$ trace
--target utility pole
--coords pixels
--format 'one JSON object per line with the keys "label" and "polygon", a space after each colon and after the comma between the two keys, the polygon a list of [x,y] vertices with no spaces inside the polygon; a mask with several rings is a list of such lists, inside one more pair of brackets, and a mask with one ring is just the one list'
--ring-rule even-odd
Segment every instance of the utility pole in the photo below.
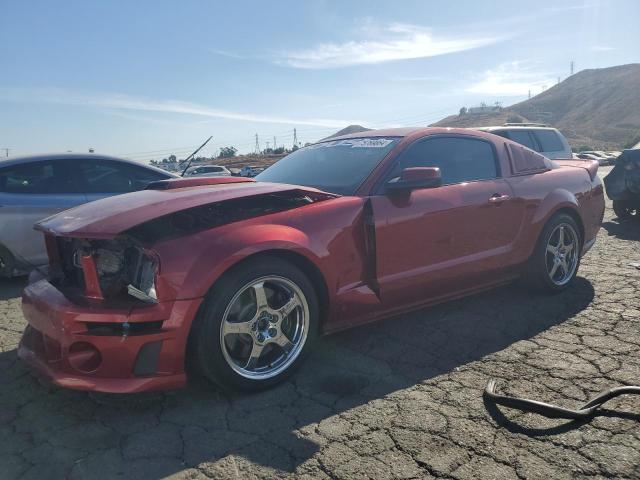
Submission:
{"label": "utility pole", "polygon": [[574,70],[575,64],[573,60],[570,63],[570,75],[573,75],[574,74]]}
{"label": "utility pole", "polygon": [[528,99],[531,99],[531,91],[529,88],[528,95]]}
{"label": "utility pole", "polygon": [[296,147],[298,142],[297,137],[297,133],[296,128],[294,128],[293,133],[293,148],[295,148]]}
{"label": "utility pole", "polygon": [[561,79],[559,75],[557,78],[557,84],[559,85],[561,81]]}
{"label": "utility pole", "polygon": [[255,135],[255,153],[258,154],[260,153],[259,140],[257,132]]}
{"label": "utility pole", "polygon": [[8,159],[10,149],[8,148],[3,148],[3,149],[5,152],[5,157],[7,157]]}

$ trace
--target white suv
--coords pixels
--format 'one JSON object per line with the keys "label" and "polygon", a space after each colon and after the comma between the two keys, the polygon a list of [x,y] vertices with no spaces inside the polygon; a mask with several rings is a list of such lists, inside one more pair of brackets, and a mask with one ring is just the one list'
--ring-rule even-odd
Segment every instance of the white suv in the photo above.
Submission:
{"label": "white suv", "polygon": [[203,165],[191,167],[185,172],[184,176],[230,176],[231,172],[227,168],[223,166],[213,165]]}
{"label": "white suv", "polygon": [[572,152],[567,140],[560,131],[542,124],[528,123],[507,123],[501,126],[480,127],[475,129],[495,134],[510,139],[544,155],[550,159],[572,159]]}

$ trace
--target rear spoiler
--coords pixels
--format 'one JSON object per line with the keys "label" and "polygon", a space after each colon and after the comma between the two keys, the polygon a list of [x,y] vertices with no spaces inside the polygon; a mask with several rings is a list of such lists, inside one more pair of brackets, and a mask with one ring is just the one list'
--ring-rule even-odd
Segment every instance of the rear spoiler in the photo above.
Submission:
{"label": "rear spoiler", "polygon": [[588,171],[589,175],[592,181],[596,177],[599,166],[598,161],[594,160],[570,159],[562,160],[564,159],[557,159],[552,161],[562,167],[572,167],[583,168]]}
{"label": "rear spoiler", "polygon": [[205,186],[222,184],[255,182],[253,178],[241,177],[223,176],[221,177],[203,177],[181,178],[162,180],[149,183],[146,188],[148,190],[170,190],[180,188],[199,186]]}

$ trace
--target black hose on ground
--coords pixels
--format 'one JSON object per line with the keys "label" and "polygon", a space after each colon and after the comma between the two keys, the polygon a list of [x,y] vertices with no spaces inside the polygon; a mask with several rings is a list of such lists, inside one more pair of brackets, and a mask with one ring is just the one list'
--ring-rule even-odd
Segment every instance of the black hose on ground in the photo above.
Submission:
{"label": "black hose on ground", "polygon": [[577,410],[573,410],[550,404],[534,400],[504,395],[496,393],[496,380],[490,379],[485,387],[484,394],[485,398],[496,404],[523,411],[536,413],[551,418],[583,419],[594,415],[599,408],[605,403],[610,400],[621,395],[631,394],[640,395],[640,386],[626,386],[613,388],[606,391],[602,392],[590,400]]}

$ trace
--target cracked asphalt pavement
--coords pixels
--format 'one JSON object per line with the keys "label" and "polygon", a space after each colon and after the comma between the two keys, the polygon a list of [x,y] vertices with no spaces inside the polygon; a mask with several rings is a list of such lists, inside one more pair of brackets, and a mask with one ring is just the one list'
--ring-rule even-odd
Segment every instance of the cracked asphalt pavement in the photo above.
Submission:
{"label": "cracked asphalt pavement", "polygon": [[640,260],[640,224],[615,220],[609,202],[602,231],[594,248],[583,260],[577,280],[570,290],[555,296],[538,295],[511,286],[324,338],[292,380],[277,388],[255,395],[224,395],[198,380],[183,391],[122,397],[61,390],[35,378],[17,358],[16,347],[25,324],[18,299],[24,280],[0,281],[0,478],[15,478],[207,478],[437,478],[484,479],[640,478],[640,404],[637,397],[622,397],[607,404],[607,409],[590,421],[553,420],[483,403],[482,390],[489,377],[498,378],[500,391],[575,408],[602,389],[640,382],[640,270],[628,264]]}

